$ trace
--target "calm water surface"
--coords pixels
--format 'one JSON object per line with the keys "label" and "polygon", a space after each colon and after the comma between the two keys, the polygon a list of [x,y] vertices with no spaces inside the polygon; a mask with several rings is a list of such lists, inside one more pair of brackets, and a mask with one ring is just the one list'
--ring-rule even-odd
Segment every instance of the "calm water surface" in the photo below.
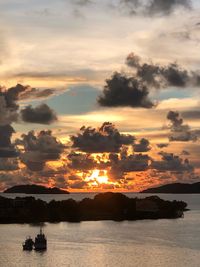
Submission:
{"label": "calm water surface", "polygon": [[[191,211],[185,213],[184,219],[166,220],[149,220],[130,222],[119,222],[105,221],[93,222],[45,224],[44,231],[48,238],[48,250],[43,253],[22,251],[21,243],[27,235],[35,236],[38,232],[39,228],[35,225],[21,224],[7,225],[0,225],[0,267],[9,267],[13,266],[26,267],[60,267],[64,266],[89,267],[121,266],[162,267],[186,267],[184,266],[196,267],[200,266],[200,195],[158,195],[163,198],[173,200],[171,199],[183,200],[187,202]],[[46,196],[37,196],[49,202],[52,198],[61,199],[72,198],[79,200],[87,196],[93,197],[93,194],[70,194],[72,195]],[[127,194],[134,197],[137,194]],[[138,196],[143,197],[148,194]]]}

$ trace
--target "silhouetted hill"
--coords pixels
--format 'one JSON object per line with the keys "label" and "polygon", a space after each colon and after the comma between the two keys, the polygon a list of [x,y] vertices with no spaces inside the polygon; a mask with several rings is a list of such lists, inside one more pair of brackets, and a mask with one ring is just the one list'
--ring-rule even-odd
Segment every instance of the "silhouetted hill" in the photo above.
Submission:
{"label": "silhouetted hill", "polygon": [[156,196],[147,197],[143,199],[134,198],[130,198],[120,193],[102,193],[97,195],[92,199],[86,198],[80,201],[76,201],[72,199],[57,201],[53,200],[48,203],[39,199],[35,199],[33,196],[25,197],[17,197],[14,199],[5,198],[0,196],[0,223],[28,223],[51,222],[59,222],[63,221],[76,222],[85,221],[108,220],[113,220],[117,221],[128,220],[157,219],[167,218],[170,219],[182,217],[187,205],[184,201],[169,201],[163,200]]}
{"label": "silhouetted hill", "polygon": [[139,193],[163,193],[180,194],[195,194],[200,193],[200,182],[191,184],[178,183],[174,183],[161,186],[153,188],[150,188],[142,191]]}
{"label": "silhouetted hill", "polygon": [[69,192],[55,187],[51,188],[45,187],[46,186],[34,185],[17,185],[15,186],[14,186],[5,190],[4,193],[17,193],[34,194],[69,194]]}

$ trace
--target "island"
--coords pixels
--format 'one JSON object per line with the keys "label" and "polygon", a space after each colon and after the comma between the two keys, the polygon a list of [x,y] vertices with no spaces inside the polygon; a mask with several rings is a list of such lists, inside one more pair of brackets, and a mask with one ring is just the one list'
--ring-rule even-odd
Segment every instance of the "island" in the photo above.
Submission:
{"label": "island", "polygon": [[189,184],[183,183],[174,183],[168,184],[161,186],[153,188],[150,188],[142,191],[139,193],[157,193],[174,194],[199,194],[200,192],[200,182],[196,182],[198,183]]}
{"label": "island", "polygon": [[57,201],[53,200],[48,203],[40,199],[36,199],[32,196],[26,197],[17,197],[14,199],[7,198],[0,196],[0,223],[30,223],[53,222],[77,222],[86,221],[109,220],[119,221],[128,220],[159,219],[167,218],[168,219],[181,218],[186,210],[187,204],[182,201],[169,201],[163,200],[156,196],[147,197],[143,199],[137,198],[130,198],[121,193],[113,193],[109,192],[107,193],[101,193],[96,195],[93,199],[87,198],[80,201],[76,201],[72,199]]}
{"label": "island", "polygon": [[32,184],[30,185],[17,185],[7,189],[2,193],[16,193],[33,194],[69,194],[69,192],[65,190],[60,189],[56,187],[53,187],[51,188],[39,185]]}

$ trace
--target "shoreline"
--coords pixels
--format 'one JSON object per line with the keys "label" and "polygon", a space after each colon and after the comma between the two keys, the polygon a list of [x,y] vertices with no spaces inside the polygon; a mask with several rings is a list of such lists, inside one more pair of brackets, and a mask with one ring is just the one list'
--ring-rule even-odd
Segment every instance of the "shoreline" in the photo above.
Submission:
{"label": "shoreline", "polygon": [[180,201],[172,201],[164,200],[156,196],[151,196],[143,198],[131,198],[121,193],[113,193],[110,192],[106,193],[102,193],[95,195],[93,199],[85,198],[79,201],[76,201],[72,199],[62,200],[58,201],[52,200],[48,203],[40,199],[36,199],[32,196],[21,197],[17,197],[14,199],[7,198],[0,196],[0,223],[29,223],[52,222],[64,222],[99,221],[111,220],[114,221],[124,221],[126,220],[131,221],[149,219],[172,219],[181,218],[186,210],[187,203]]}

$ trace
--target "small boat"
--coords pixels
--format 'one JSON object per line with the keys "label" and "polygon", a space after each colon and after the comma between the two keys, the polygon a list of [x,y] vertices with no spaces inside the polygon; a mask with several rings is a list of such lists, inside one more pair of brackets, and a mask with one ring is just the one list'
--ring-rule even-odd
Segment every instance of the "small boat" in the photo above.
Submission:
{"label": "small boat", "polygon": [[33,248],[34,243],[31,237],[29,237],[31,236],[27,237],[25,241],[22,245],[23,246],[23,250],[31,251]]}
{"label": "small boat", "polygon": [[35,250],[39,251],[46,250],[47,248],[47,241],[46,237],[42,231],[42,229],[40,226],[40,232],[35,238],[34,246]]}

